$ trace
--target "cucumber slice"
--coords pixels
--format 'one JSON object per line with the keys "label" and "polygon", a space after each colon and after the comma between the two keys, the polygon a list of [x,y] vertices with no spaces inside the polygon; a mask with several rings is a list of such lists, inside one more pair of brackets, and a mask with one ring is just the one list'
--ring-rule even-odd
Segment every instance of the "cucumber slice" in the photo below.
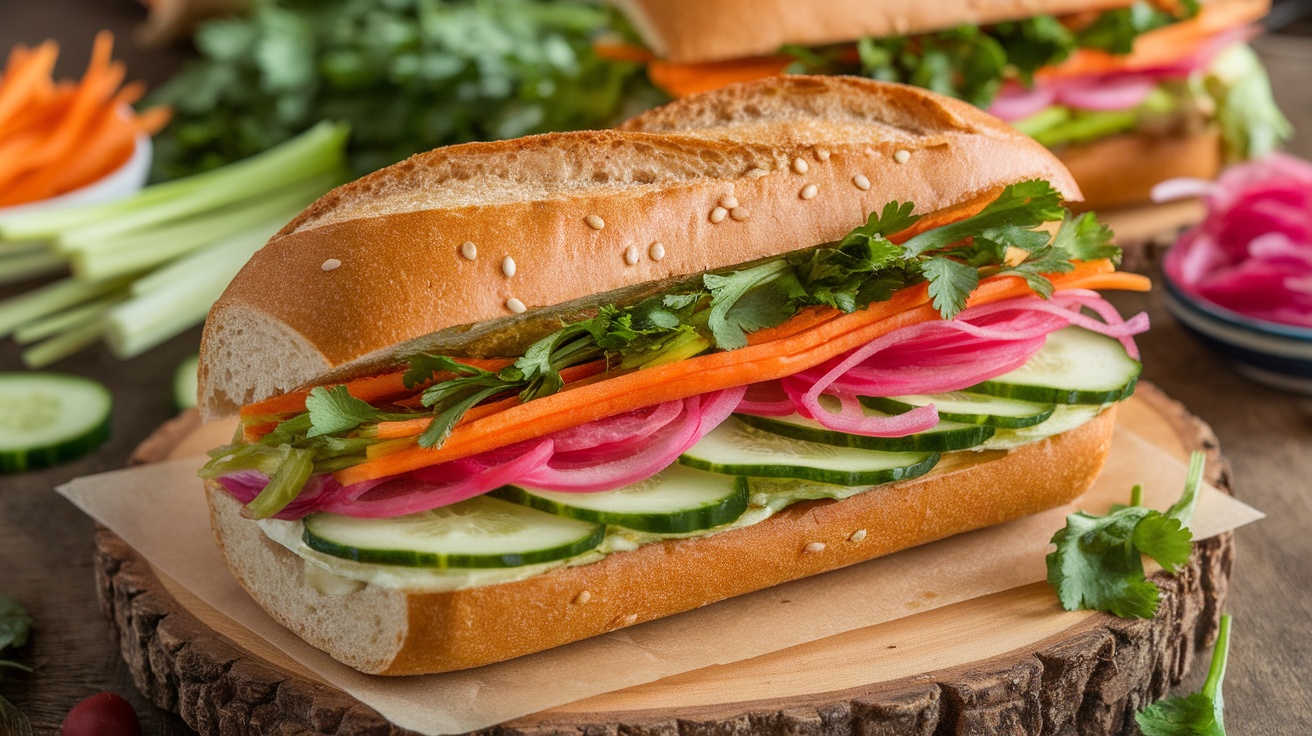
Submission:
{"label": "cucumber slice", "polygon": [[112,396],[104,386],[92,380],[72,375],[24,372],[0,374],[0,472],[9,473],[46,467],[82,456],[97,448],[109,437]]}
{"label": "cucumber slice", "polygon": [[361,562],[414,567],[451,568],[508,568],[569,558],[598,547],[605,536],[605,526],[560,517],[503,500],[481,496],[452,505],[405,516],[373,519],[322,513],[305,517],[303,540],[307,546],[325,554]]}
{"label": "cucumber slice", "polygon": [[746,478],[706,472],[677,464],[648,479],[610,492],[586,493],[566,493],[514,486],[506,486],[494,492],[496,496],[560,516],[658,534],[679,534],[711,528],[737,520],[748,507],[749,497]]}
{"label": "cucumber slice", "polygon": [[941,420],[966,424],[986,425],[994,427],[1012,429],[1032,426],[1048,419],[1055,411],[1055,404],[1030,402],[1014,399],[961,392],[941,394],[900,396],[896,397],[859,397],[863,405],[891,414],[900,414],[931,403],[936,406]]}
{"label": "cucumber slice", "polygon": [[1129,356],[1118,340],[1077,327],[1067,327],[1049,334],[1044,345],[1025,365],[1001,376],[969,388],[967,392],[1057,404],[1102,404],[1123,400],[1132,394],[1142,369],[1141,364]]}
{"label": "cucumber slice", "polygon": [[[996,430],[990,426],[943,421],[926,432],[895,438],[862,436],[829,429],[813,420],[795,414],[783,417],[764,417],[748,415],[734,415],[743,422],[765,431],[798,440],[858,449],[888,452],[939,452],[966,449],[980,445],[992,436]],[[867,416],[887,416],[889,414],[864,406]]]}
{"label": "cucumber slice", "polygon": [[881,452],[798,440],[749,425],[738,416],[723,423],[704,437],[680,458],[680,462],[691,467],[719,473],[757,477],[790,478],[849,486],[873,485],[917,477],[929,471],[939,460],[939,453],[915,452]]}
{"label": "cucumber slice", "polygon": [[199,355],[193,355],[178,365],[175,371],[173,382],[173,396],[175,407],[180,411],[193,408],[197,405]]}

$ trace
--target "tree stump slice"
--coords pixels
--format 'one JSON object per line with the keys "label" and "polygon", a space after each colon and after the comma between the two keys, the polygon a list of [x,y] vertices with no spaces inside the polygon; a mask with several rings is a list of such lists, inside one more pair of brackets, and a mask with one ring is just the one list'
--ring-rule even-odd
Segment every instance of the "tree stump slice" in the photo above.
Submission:
{"label": "tree stump slice", "polygon": [[[779,671],[810,661],[804,655],[852,642],[844,634],[732,665],[707,668],[521,718],[481,732],[490,736],[543,736],[550,733],[584,736],[720,736],[743,734],[889,736],[896,734],[1110,734],[1134,732],[1133,714],[1180,682],[1201,650],[1213,643],[1227,593],[1233,558],[1233,534],[1225,533],[1196,544],[1190,561],[1177,576],[1155,575],[1163,591],[1159,612],[1153,620],[1125,620],[1094,613],[1066,630],[996,656],[858,687],[734,702],[735,689],[723,689],[723,702],[685,706],[665,703],[683,692],[706,692],[729,679]],[[202,605],[183,591],[172,590],[135,551],[106,528],[97,528],[96,567],[100,601],[140,691],[160,707],[176,712],[200,734],[230,736],[313,734],[347,736],[410,736],[352,697],[271,656],[255,654],[202,621],[195,611]],[[1197,448],[1208,454],[1208,482],[1230,493],[1230,472],[1211,429],[1151,385],[1140,384],[1137,405],[1161,418],[1179,441],[1178,455]],[[895,632],[898,625],[928,637],[970,636],[969,623],[953,610],[968,601],[851,633]],[[193,412],[165,424],[138,448],[133,463],[162,460],[199,423]],[[1045,584],[1041,583],[977,600],[1019,596],[1051,600]],[[856,658],[870,651],[855,647],[842,653]]]}

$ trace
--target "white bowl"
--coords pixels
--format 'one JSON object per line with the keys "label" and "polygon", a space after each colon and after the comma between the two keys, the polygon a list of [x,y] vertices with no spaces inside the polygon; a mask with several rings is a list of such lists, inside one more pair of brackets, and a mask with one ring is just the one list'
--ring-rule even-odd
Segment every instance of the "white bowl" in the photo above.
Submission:
{"label": "white bowl", "polygon": [[131,156],[118,168],[99,179],[78,189],[50,198],[20,205],[0,208],[0,216],[51,210],[77,205],[104,203],[124,199],[138,192],[144,185],[149,175],[152,158],[152,142],[147,134],[139,134],[136,138]]}

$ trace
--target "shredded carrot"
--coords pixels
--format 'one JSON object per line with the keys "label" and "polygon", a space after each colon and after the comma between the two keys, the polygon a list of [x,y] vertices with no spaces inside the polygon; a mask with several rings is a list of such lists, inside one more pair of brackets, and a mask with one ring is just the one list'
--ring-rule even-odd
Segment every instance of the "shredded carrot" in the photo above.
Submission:
{"label": "shredded carrot", "polygon": [[[521,404],[457,427],[441,448],[428,449],[413,447],[335,473],[335,478],[345,484],[391,475],[484,452],[634,409],[711,391],[792,375],[900,328],[938,318],[924,284],[899,291],[891,300],[817,324],[790,336],[731,351],[718,352],[619,376]],[[1083,263],[1069,273],[1050,276],[1057,289],[1086,288],[1109,288],[1142,291],[1150,287],[1146,277],[1115,273],[1107,260]],[[996,276],[985,280],[970,298],[971,306],[1031,293],[1024,280],[1013,276]]]}
{"label": "shredded carrot", "polygon": [[[369,402],[377,402],[385,399],[417,393],[426,384],[413,388],[406,388],[403,382],[404,370],[360,378],[343,383],[351,396]],[[243,406],[239,412],[241,417],[275,416],[305,412],[305,401],[313,387],[286,393]],[[514,361],[509,359],[490,359],[460,358],[461,363],[484,370],[499,371]],[[435,377],[434,381],[446,380],[455,376],[451,374],[442,374]]]}
{"label": "shredded carrot", "polygon": [[1192,18],[1149,31],[1136,39],[1134,49],[1130,54],[1118,55],[1095,49],[1079,49],[1060,64],[1040,70],[1036,76],[1043,78],[1054,78],[1090,75],[1150,68],[1169,64],[1190,55],[1210,38],[1223,31],[1254,23],[1266,15],[1268,4],[1265,0],[1243,0],[1239,2],[1205,3],[1197,15]]}
{"label": "shredded carrot", "polygon": [[167,122],[171,113],[166,107],[155,107],[138,116],[129,106],[143,96],[145,89],[140,83],[123,84],[127,68],[112,59],[113,35],[104,30],[95,37],[90,62],[80,82],[54,81],[51,76],[60,49],[52,40],[31,49],[20,46],[12,48],[0,79],[0,206],[16,205],[52,197],[91,184],[123,164],[132,154],[137,134],[158,132]]}
{"label": "shredded carrot", "polygon": [[655,60],[655,55],[647,49],[637,45],[621,42],[601,40],[594,43],[593,50],[599,58],[610,61],[645,63]]}
{"label": "shredded carrot", "polygon": [[675,97],[683,97],[740,82],[754,81],[783,73],[793,61],[792,57],[780,56],[694,64],[680,64],[659,60],[652,60],[648,66],[648,75],[653,84]]}

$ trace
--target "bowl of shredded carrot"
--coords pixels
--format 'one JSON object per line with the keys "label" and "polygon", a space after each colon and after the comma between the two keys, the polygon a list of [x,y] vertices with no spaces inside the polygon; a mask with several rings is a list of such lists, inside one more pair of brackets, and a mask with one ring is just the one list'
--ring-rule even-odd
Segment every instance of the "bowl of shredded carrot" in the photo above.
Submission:
{"label": "bowl of shredded carrot", "polygon": [[146,90],[141,82],[124,83],[127,71],[123,63],[112,59],[113,36],[106,31],[96,35],[89,65],[80,80],[54,78],[54,69],[60,50],[53,40],[31,47],[19,45],[12,49],[0,77],[0,212],[6,213],[112,201],[132,195],[144,185],[151,165],[151,137],[167,123],[171,112],[164,106],[137,111],[134,107]]}

